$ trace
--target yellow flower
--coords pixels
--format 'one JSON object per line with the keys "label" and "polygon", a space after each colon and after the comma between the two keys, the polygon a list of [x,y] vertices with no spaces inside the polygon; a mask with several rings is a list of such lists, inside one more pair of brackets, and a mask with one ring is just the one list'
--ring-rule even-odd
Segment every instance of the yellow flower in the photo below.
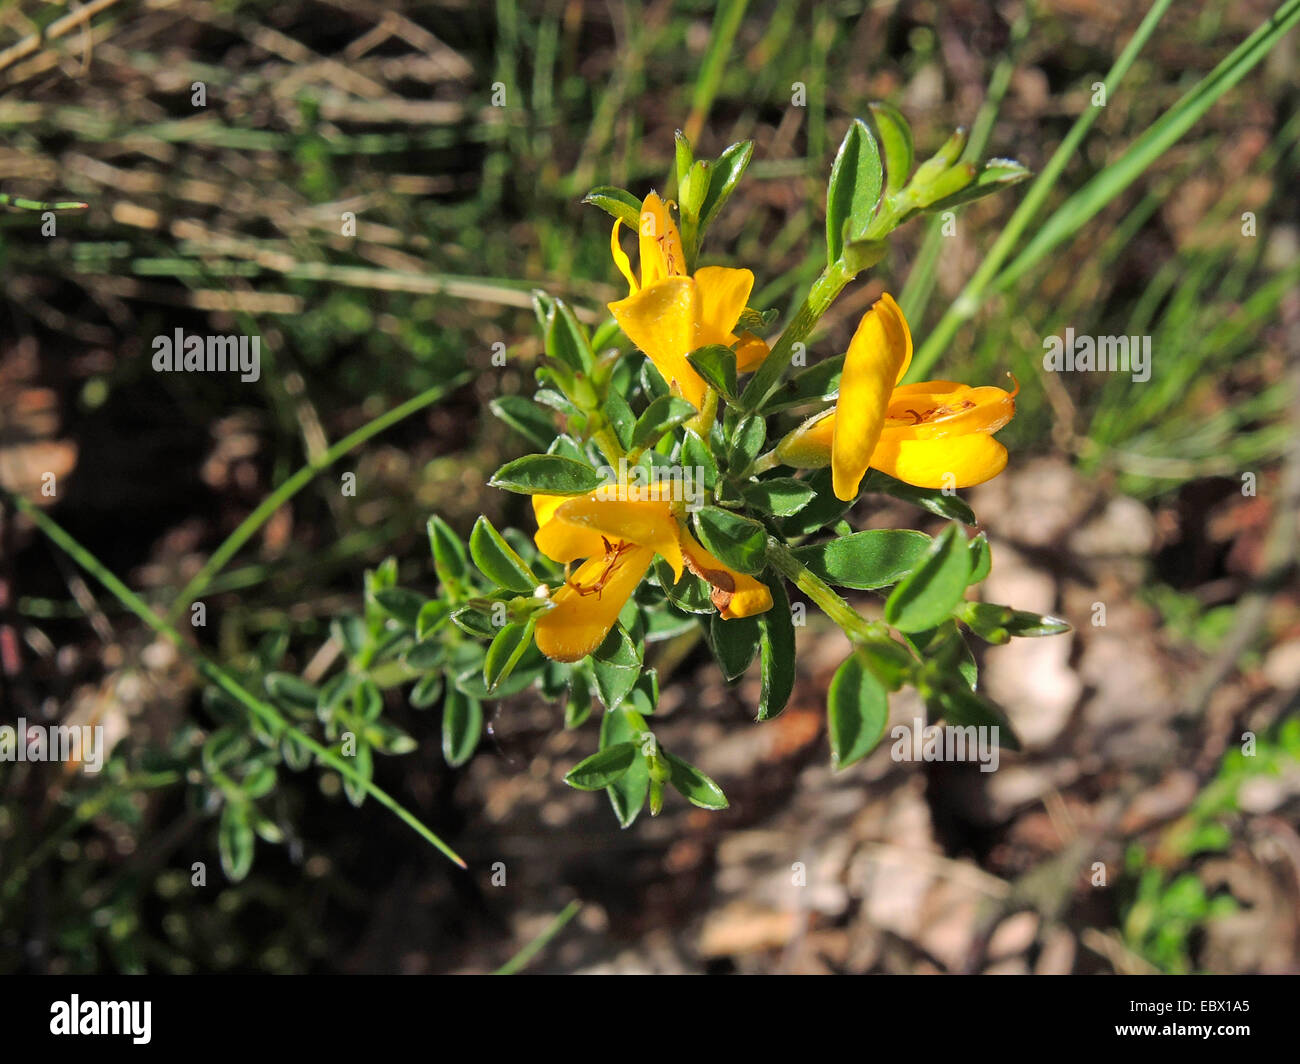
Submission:
{"label": "yellow flower", "polygon": [[771,593],[764,583],[729,568],[697,542],[674,515],[671,502],[612,499],[598,493],[587,496],[532,496],[539,527],[535,539],[539,550],[554,561],[566,563],[586,559],[553,595],[554,607],[540,616],[534,633],[538,648],[554,661],[578,661],[598,648],[614,625],[621,610],[644,577],[656,553],[665,558],[677,579],[686,567],[711,585],[711,598],[724,620],[749,616],[771,609]]}
{"label": "yellow flower", "polygon": [[1007,464],[1007,450],[991,436],[1014,417],[1016,393],[993,387],[972,387],[952,381],[931,381],[897,387],[911,360],[912,343],[906,320],[894,300],[886,293],[864,316],[846,354],[838,399],[834,409],[815,415],[784,439],[777,449],[777,459],[788,465],[812,469],[830,464],[835,495],[846,502],[854,499],[867,468],[874,468],[906,483],[925,488],[964,487],[981,483],[999,474]]}
{"label": "yellow flower", "polygon": [[615,221],[611,237],[611,253],[618,268],[629,283],[629,298],[607,305],[626,335],[649,357],[666,381],[699,409],[708,386],[685,358],[688,353],[706,345],[736,346],[738,371],[747,373],[757,368],[769,353],[766,343],[747,332],[737,336],[733,331],[752,291],[754,276],[750,270],[706,266],[687,276],[680,236],[664,202],[653,191],[644,199],[640,219],[639,246],[641,276],[639,283],[619,242],[621,220]]}

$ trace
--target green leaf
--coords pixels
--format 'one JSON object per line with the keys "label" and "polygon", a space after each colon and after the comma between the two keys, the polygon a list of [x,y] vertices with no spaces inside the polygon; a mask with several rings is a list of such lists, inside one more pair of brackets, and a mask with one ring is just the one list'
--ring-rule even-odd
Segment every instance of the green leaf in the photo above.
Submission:
{"label": "green leaf", "polygon": [[828,728],[834,766],[837,770],[845,768],[873,751],[883,735],[888,719],[888,701],[886,691],[859,654],[855,653],[845,660],[838,669],[830,685],[828,696]]}
{"label": "green leaf", "polygon": [[405,628],[416,629],[420,613],[427,600],[425,596],[408,589],[393,587],[376,592],[372,598],[381,609]]}
{"label": "green leaf", "polygon": [[822,360],[794,375],[772,393],[762,407],[763,413],[771,413],[807,403],[830,400],[837,397],[840,383],[845,355],[839,355]]}
{"label": "green leaf", "polygon": [[418,748],[418,744],[414,738],[399,728],[385,721],[376,721],[365,727],[365,736],[367,743],[384,754],[395,756],[411,753]]}
{"label": "green leaf", "polygon": [[479,516],[470,535],[470,553],[476,566],[489,580],[501,587],[514,592],[530,594],[537,588],[540,582],[523,560],[494,527],[486,516]]}
{"label": "green leaf", "polygon": [[515,622],[504,626],[495,636],[486,653],[484,660],[483,674],[486,687],[491,693],[511,673],[529,646],[532,636],[532,623]]}
{"label": "green leaf", "polygon": [[1041,615],[1031,612],[1014,610],[1010,607],[988,603],[964,602],[955,612],[955,616],[973,632],[989,643],[1002,644],[1009,642],[1013,636],[1026,637],[1038,637],[1058,634],[1071,630],[1068,622],[1054,617]]}
{"label": "green leaf", "polygon": [[694,766],[682,759],[660,748],[659,754],[668,764],[670,768],[669,780],[674,788],[696,806],[707,809],[718,810],[727,808],[729,804],[721,788],[709,777]]}
{"label": "green leaf", "polygon": [[986,532],[981,532],[968,542],[971,553],[971,572],[967,586],[976,584],[984,580],[991,570],[992,559],[991,554],[991,549]]}
{"label": "green leaf", "polygon": [[465,547],[459,538],[441,518],[435,515],[428,520],[428,531],[435,567],[440,583],[445,587],[460,587],[468,574],[468,565]]}
{"label": "green leaf", "polygon": [[743,573],[755,574],[763,568],[766,548],[766,532],[762,525],[755,521],[713,506],[702,507],[694,516],[696,527],[704,546],[720,560],[732,568]]}
{"label": "green leaf", "polygon": [[354,711],[362,720],[373,721],[379,717],[383,710],[383,695],[379,688],[371,678],[365,676],[357,685],[352,694],[353,707]]}
{"label": "green leaf", "polygon": [[562,363],[578,373],[590,373],[595,360],[588,335],[568,305],[562,299],[555,299],[548,321],[545,340],[545,348],[547,356]]}
{"label": "green leaf", "polygon": [[344,672],[331,678],[321,687],[316,707],[316,713],[321,722],[327,722],[344,700],[351,695],[353,689],[360,680],[356,673]]}
{"label": "green leaf", "polygon": [[315,712],[320,695],[319,690],[296,676],[288,673],[280,672],[272,672],[264,678],[265,689],[274,701],[293,707]]}
{"label": "green leaf", "polygon": [[912,678],[916,664],[913,656],[906,646],[891,639],[887,641],[865,643],[858,647],[857,652],[862,658],[863,663],[888,691],[896,691]]}
{"label": "green leaf", "polygon": [[431,672],[421,678],[414,686],[409,696],[409,701],[412,707],[419,710],[427,709],[438,701],[442,694],[443,686],[443,675],[438,672]]}
{"label": "green leaf", "polygon": [[635,233],[639,231],[639,219],[641,208],[641,201],[624,189],[611,186],[596,186],[583,198],[582,203],[596,205],[612,217],[620,220]]}
{"label": "green leaf", "polygon": [[229,802],[222,809],[218,829],[218,838],[220,858],[223,870],[230,881],[239,882],[247,876],[252,867],[255,844],[255,837],[249,815],[249,807],[243,801]]}
{"label": "green leaf", "polygon": [[692,612],[683,612],[676,608],[671,600],[667,605],[661,603],[651,609],[644,610],[645,628],[644,638],[647,643],[666,641],[694,630],[698,621]]}
{"label": "green leaf", "polygon": [[[359,735],[356,740],[356,753],[351,759],[354,768],[367,782],[373,778],[373,758],[371,748]],[[363,805],[367,796],[366,788],[352,777],[342,776],[345,797],[355,808]]]}
{"label": "green leaf", "polygon": [[[1032,172],[1015,160],[999,159],[990,159],[973,176],[973,180],[965,183],[961,189],[951,194],[944,194],[925,205],[932,211],[944,211],[983,197],[1032,177]],[[937,189],[941,194],[945,190]]]}
{"label": "green leaf", "polygon": [[971,690],[976,689],[978,678],[978,667],[967,643],[954,619],[948,618],[936,627],[905,635],[906,639],[920,655],[927,659],[927,671],[933,676],[944,678],[954,675],[960,676]]}
{"label": "green leaf", "polygon": [[816,492],[807,482],[791,477],[777,477],[755,482],[748,482],[742,486],[742,494],[749,507],[779,517],[787,517],[796,514],[816,496]]}
{"label": "green leaf", "polygon": [[936,715],[941,716],[952,725],[996,728],[999,746],[1008,750],[1017,751],[1021,749],[1021,744],[1004,713],[989,700],[964,686],[954,685],[932,693],[926,704]]}
{"label": "green leaf", "polygon": [[691,403],[675,396],[665,395],[653,400],[637,420],[631,436],[631,448],[640,449],[654,446],[660,438],[694,416],[697,412]]}
{"label": "green leaf", "polygon": [[957,524],[950,524],[933,542],[923,558],[908,576],[899,582],[885,603],[884,616],[887,622],[903,632],[921,631],[940,624],[962,600],[971,570],[971,554],[964,535]]}
{"label": "green leaf", "polygon": [[681,579],[675,582],[672,570],[661,557],[657,557],[653,564],[655,575],[669,602],[678,609],[693,615],[710,615],[717,611],[710,598],[710,590],[705,582],[684,568]]}
{"label": "green leaf", "polygon": [[[495,637],[498,627],[494,623],[490,613],[475,605],[467,605],[454,610],[450,615],[450,619],[456,627],[470,635],[490,639]],[[408,661],[423,645],[418,645],[407,654]],[[426,665],[414,667],[429,667]]]}
{"label": "green leaf", "polygon": [[263,797],[274,789],[277,779],[276,769],[273,765],[263,764],[252,769],[243,779],[240,784],[242,790],[248,799],[257,799]]}
{"label": "green leaf", "polygon": [[887,192],[892,195],[905,186],[914,162],[914,145],[910,124],[897,108],[882,102],[872,102],[869,106],[873,122],[883,153]]}
{"label": "green leaf", "polygon": [[453,768],[463,765],[472,755],[479,741],[483,725],[483,716],[480,701],[466,695],[456,688],[448,688],[442,724],[442,747],[445,762]]}
{"label": "green leaf", "polygon": [[758,616],[724,620],[716,611],[710,619],[709,643],[727,682],[734,683],[743,675],[758,653],[760,634]]}
{"label": "green leaf", "polygon": [[450,614],[450,606],[445,601],[431,600],[424,603],[417,616],[415,628],[417,641],[423,641],[446,621]]}
{"label": "green leaf", "polygon": [[604,482],[601,475],[585,463],[557,455],[532,454],[512,461],[499,468],[489,482],[490,486],[522,494],[582,495],[592,492]]}
{"label": "green leaf", "polygon": [[870,470],[862,483],[861,493],[883,493],[919,506],[936,515],[970,525],[976,524],[975,516],[969,505],[957,494],[945,495],[942,489],[925,489],[906,484],[876,470]]}
{"label": "green leaf", "polygon": [[742,419],[736,426],[731,435],[727,456],[727,469],[732,476],[741,476],[747,471],[750,464],[758,457],[766,437],[766,426],[764,418],[756,415],[751,415]]}
{"label": "green leaf", "polygon": [[937,152],[918,167],[908,186],[908,195],[912,201],[918,203],[925,202],[932,186],[957,164],[966,146],[968,135],[965,129],[959,127],[945,142]]}
{"label": "green leaf", "polygon": [[607,710],[616,709],[636,684],[642,668],[642,655],[638,647],[621,623],[615,625],[602,644],[593,654],[593,674],[597,691]]}
{"label": "green leaf", "polygon": [[522,436],[531,444],[542,449],[549,447],[556,435],[555,419],[547,410],[530,399],[517,395],[508,395],[496,398],[489,403],[489,407],[494,414]]}
{"label": "green leaf", "polygon": [[[649,787],[649,772],[645,757],[637,757],[628,771],[605,790],[622,828],[627,828],[634,822],[645,803]],[[635,721],[626,711],[619,709],[607,712],[602,719],[600,745],[604,749],[622,742],[641,743],[641,721]]]}
{"label": "green leaf", "polygon": [[603,410],[606,418],[613,428],[621,446],[626,449],[631,448],[636,419],[634,414],[627,402],[612,385],[604,399]]}
{"label": "green leaf", "polygon": [[681,452],[681,464],[690,468],[703,471],[703,486],[706,491],[712,491],[717,483],[719,474],[717,465],[709,446],[700,436],[690,429],[684,430]]}
{"label": "green leaf", "polygon": [[879,203],[883,182],[883,169],[877,145],[871,131],[861,119],[854,119],[839,149],[832,168],[827,191],[827,263],[832,264],[841,257],[845,243],[859,240],[863,237]]}
{"label": "green leaf", "polygon": [[694,153],[689,138],[679,129],[674,133],[675,149],[675,171],[679,186],[687,177],[695,163]]}
{"label": "green leaf", "polygon": [[804,480],[815,493],[812,500],[793,516],[782,521],[781,530],[788,539],[813,533],[834,524],[854,505],[853,501],[842,501],[834,494],[831,470],[827,467],[813,472]]}
{"label": "green leaf", "polygon": [[416,671],[422,672],[436,668],[443,664],[446,654],[446,646],[441,640],[431,640],[427,642],[418,643],[407,650],[403,660],[408,667]]}
{"label": "green leaf", "polygon": [[741,312],[733,331],[739,334],[748,331],[760,336],[766,333],[780,316],[780,311],[776,308],[770,308],[761,312],[750,307],[746,307]]}
{"label": "green leaf", "polygon": [[639,757],[639,750],[636,742],[624,741],[607,747],[588,757],[572,768],[565,776],[565,782],[576,789],[588,791],[601,790],[615,782],[625,774]]}
{"label": "green leaf", "polygon": [[564,728],[569,729],[579,728],[588,718],[592,710],[592,698],[589,678],[585,673],[574,669],[565,706]]}
{"label": "green leaf", "polygon": [[729,348],[721,345],[709,345],[690,352],[687,356],[687,360],[697,371],[704,380],[728,401],[734,401],[737,394],[737,373],[735,352]]}
{"label": "green leaf", "polygon": [[915,530],[864,530],[825,542],[793,549],[793,553],[815,575],[833,585],[857,589],[875,589],[895,584],[910,572],[923,558],[932,541],[929,536]]}
{"label": "green leaf", "polygon": [[752,156],[754,145],[753,141],[744,141],[729,146],[719,157],[711,168],[708,191],[700,209],[700,228],[707,227],[732,194],[749,163]]}
{"label": "green leaf", "polygon": [[784,580],[779,574],[763,578],[772,594],[773,604],[771,608],[757,617],[760,629],[760,662],[761,678],[760,697],[757,720],[762,721],[772,719],[783,711],[793,690],[795,679],[795,637],[789,601]]}

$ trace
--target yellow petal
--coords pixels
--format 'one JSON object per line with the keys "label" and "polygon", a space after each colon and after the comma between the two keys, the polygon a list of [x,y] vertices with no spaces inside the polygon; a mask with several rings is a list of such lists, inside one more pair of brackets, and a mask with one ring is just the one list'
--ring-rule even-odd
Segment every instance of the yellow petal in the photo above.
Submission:
{"label": "yellow petal", "polygon": [[628,282],[630,294],[634,294],[640,289],[632,269],[629,258],[619,242],[619,231],[622,224],[621,219],[615,219],[611,237],[611,253],[617,267]]}
{"label": "yellow petal", "polygon": [[745,307],[753,287],[754,275],[750,270],[719,267],[705,267],[696,271],[693,276],[699,291],[699,327],[696,346],[734,343],[736,339],[732,331]]}
{"label": "yellow petal", "polygon": [[913,354],[913,343],[909,327],[903,312],[891,295],[885,292],[875,306],[881,308],[886,317],[890,320],[890,328],[901,334],[903,342],[903,359],[896,376],[895,383],[900,382],[910,366]]}
{"label": "yellow petal", "polygon": [[920,440],[946,438],[973,433],[994,433],[1007,424],[1015,414],[1015,394],[990,386],[974,388],[949,382],[928,382],[924,385],[896,388],[891,398],[882,438]]}
{"label": "yellow petal", "polygon": [[768,345],[761,339],[749,332],[744,332],[738,338],[739,344],[736,350],[738,372],[745,373],[756,371],[766,359],[770,351]]}
{"label": "yellow petal", "polygon": [[872,455],[870,465],[895,478],[915,486],[934,489],[966,487],[982,483],[998,475],[1006,467],[1008,456],[1006,448],[991,436],[982,432],[930,440],[882,439]]}
{"label": "yellow petal", "polygon": [[642,288],[646,288],[666,278],[683,275],[685,271],[685,260],[679,233],[671,218],[666,205],[655,192],[651,192],[643,201],[640,217],[639,240],[641,279]]}
{"label": "yellow petal", "polygon": [[565,502],[570,500],[573,496],[560,495],[532,494],[531,500],[537,525],[541,527],[551,520],[556,509]]}
{"label": "yellow petal", "polygon": [[697,346],[694,341],[698,316],[698,291],[692,278],[676,277],[663,280],[621,301],[609,304],[608,308],[631,341],[648,356],[668,383],[676,383],[682,396],[699,409],[707,387],[704,382],[684,357]]}
{"label": "yellow petal", "polygon": [[815,414],[786,436],[776,447],[777,458],[783,464],[797,468],[822,468],[831,463],[832,444],[836,415],[834,408]]}
{"label": "yellow petal", "polygon": [[542,554],[555,561],[566,563],[589,557],[603,556],[605,549],[604,542],[599,534],[589,529],[555,520],[555,515],[560,507],[575,497],[571,496],[536,494],[531,497],[538,528],[533,540]]}
{"label": "yellow petal", "polygon": [[673,569],[676,578],[680,579],[683,563],[678,537],[679,524],[671,514],[671,502],[612,499],[584,496],[571,498],[556,509],[553,522],[547,528],[562,525],[616,542],[620,541],[646,547],[663,556]]}
{"label": "yellow petal", "polygon": [[911,342],[905,321],[895,302],[886,293],[863,317],[847,351],[842,374],[833,433],[831,461],[834,493],[843,501],[855,498],[883,428],[891,392],[911,358]]}
{"label": "yellow petal", "polygon": [[553,595],[554,607],[539,618],[535,631],[536,645],[541,652],[553,660],[563,662],[578,661],[598,648],[614,625],[622,608],[645,575],[654,553],[649,547],[630,546],[611,562],[602,557],[594,557],[582,565]]}
{"label": "yellow petal", "polygon": [[534,537],[538,550],[552,560],[563,563],[603,556],[605,552],[605,542],[598,532],[562,521],[554,520],[539,528]]}
{"label": "yellow petal", "polygon": [[681,543],[687,564],[693,573],[710,584],[712,601],[724,620],[746,617],[768,611],[773,605],[770,588],[753,577],[731,569],[709,552],[683,528],[681,532]]}

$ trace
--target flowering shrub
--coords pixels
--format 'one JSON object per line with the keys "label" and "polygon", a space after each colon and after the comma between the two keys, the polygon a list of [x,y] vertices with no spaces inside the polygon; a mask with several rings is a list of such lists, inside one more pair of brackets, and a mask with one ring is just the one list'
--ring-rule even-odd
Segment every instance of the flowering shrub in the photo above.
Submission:
{"label": "flowering shrub", "polygon": [[[832,757],[841,768],[870,753],[885,731],[888,692],[912,683],[936,719],[992,728],[1005,746],[1016,745],[1002,713],[978,692],[966,632],[991,642],[1064,631],[1063,622],[965,598],[992,565],[987,539],[962,532],[975,518],[954,490],[994,478],[1007,465],[1007,450],[992,435],[1015,415],[1015,391],[943,380],[903,384],[913,350],[909,324],[895,300],[886,293],[863,315],[846,353],[806,363],[804,341],[842,288],[882,257],[888,233],[919,212],[946,210],[1027,176],[1022,166],[1002,159],[976,166],[961,159],[966,137],[960,131],[913,172],[911,129],[896,110],[877,105],[873,129],[855,120],[836,156],[827,191],[827,266],[790,322],[771,346],[764,338],[778,313],[749,306],[755,279],[750,269],[696,265],[701,241],[746,171],[753,144],[736,144],[713,161],[697,160],[679,133],[675,201],[600,186],[585,198],[612,216],[611,255],[630,292],[591,335],[566,303],[537,292],[534,303],[545,343],[534,398],[501,397],[492,410],[539,449],[498,469],[491,485],[530,496],[537,529],[530,535],[479,519],[466,544],[436,515],[428,527],[440,590],[433,599],[395,585],[395,564],[368,574],[366,615],[336,624],[348,666],[322,687],[316,701],[331,722],[346,705],[365,718],[382,704],[373,672],[399,661],[415,707],[443,706],[443,749],[451,766],[470,758],[483,731],[483,703],[533,687],[563,706],[566,727],[582,725],[598,700],[603,708],[599,749],[567,773],[572,787],[607,791],[621,824],[661,808],[666,783],[699,807],[724,808],[728,801],[715,782],[657,742],[651,722],[660,692],[648,645],[700,630],[729,683],[760,660],[759,721],[779,715],[794,688],[796,624],[786,585],[793,584],[842,628],[855,647],[830,684],[828,715]],[[853,531],[844,517],[860,496],[891,494],[953,521],[939,537],[906,530]],[[884,595],[883,621],[866,620],[833,587],[875,590]],[[637,238],[637,267],[624,246],[629,233]]]}

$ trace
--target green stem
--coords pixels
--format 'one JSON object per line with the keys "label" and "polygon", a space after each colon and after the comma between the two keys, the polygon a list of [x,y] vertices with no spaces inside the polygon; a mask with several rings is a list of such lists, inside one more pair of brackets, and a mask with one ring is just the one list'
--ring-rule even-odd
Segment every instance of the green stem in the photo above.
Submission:
{"label": "green stem", "polygon": [[712,427],[716,421],[719,402],[719,394],[710,386],[706,391],[703,404],[698,414],[687,423],[686,427],[697,434],[703,440],[708,441]]}
{"label": "green stem", "polygon": [[856,275],[841,259],[826,268],[813,284],[805,300],[745,389],[742,398],[743,409],[751,413],[758,410],[778,385],[781,377],[792,361],[795,344],[805,340],[841,291]]}
{"label": "green stem", "polygon": [[832,588],[809,570],[785,545],[773,537],[768,538],[767,559],[821,608],[824,613],[856,643],[892,643],[887,626],[880,622],[869,621],[862,617]]}
{"label": "green stem", "polygon": [[374,419],[337,442],[292,475],[254,509],[213,553],[205,564],[185,586],[174,601],[166,617],[170,623],[177,623],[189,607],[206,589],[211,581],[274,513],[313,480],[315,476],[350,451],[410,415],[436,402],[468,380],[471,375],[467,372],[459,375],[451,381],[429,389]]}
{"label": "green stem", "polygon": [[782,464],[774,449],[756,458],[745,474],[745,478],[754,477],[777,467]]}
{"label": "green stem", "polygon": [[[908,380],[922,379],[951,341],[960,325],[977,312],[998,272],[1026,230],[1046,203],[1057,181],[1101,112],[1102,108],[1089,105],[1076,120],[1043,170],[1031,185],[1025,197],[975,272],[916,353],[907,375]],[[1104,83],[1107,99],[1114,92],[1173,0],[1156,0],[1139,27],[1106,76]]]}
{"label": "green stem", "polygon": [[156,613],[93,555],[51,518],[27,500],[6,490],[0,490],[4,497],[36,524],[47,537],[96,579],[128,609],[153,630],[166,638],[188,657],[203,676],[239,702],[268,726],[278,727],[314,754],[320,761],[355,783],[382,805],[390,810],[432,845],[462,868],[468,867],[463,859],[411,813],[354,767],[283,717],[275,707],[256,698],[219,666],[211,661],[185,640],[175,627]]}
{"label": "green stem", "polygon": [[11,206],[18,209],[33,211],[60,211],[83,210],[88,209],[89,204],[82,201],[42,202],[0,193],[0,206]]}
{"label": "green stem", "polygon": [[524,947],[508,961],[493,973],[497,975],[510,975],[515,974],[527,966],[531,961],[582,908],[582,903],[575,899],[567,905],[538,936]]}

